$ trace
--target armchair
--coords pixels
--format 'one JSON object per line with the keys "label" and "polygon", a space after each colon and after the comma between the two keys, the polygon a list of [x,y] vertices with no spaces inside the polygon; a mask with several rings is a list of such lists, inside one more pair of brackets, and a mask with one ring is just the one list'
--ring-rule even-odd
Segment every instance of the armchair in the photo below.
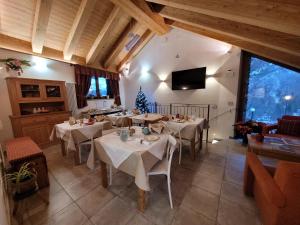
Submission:
{"label": "armchair", "polygon": [[244,193],[249,196],[254,196],[264,225],[299,225],[300,223],[299,217],[300,209],[300,163],[289,162],[280,160],[273,176],[272,169],[268,168],[265,168],[256,155],[252,152],[248,152],[247,155],[244,173]]}
{"label": "armchair", "polygon": [[268,135],[273,130],[275,130],[275,136],[285,135],[292,136],[296,136],[300,137],[300,116],[295,116],[285,115],[280,119],[279,119],[277,124],[273,124],[269,125],[265,124],[262,126],[262,134],[264,135]]}

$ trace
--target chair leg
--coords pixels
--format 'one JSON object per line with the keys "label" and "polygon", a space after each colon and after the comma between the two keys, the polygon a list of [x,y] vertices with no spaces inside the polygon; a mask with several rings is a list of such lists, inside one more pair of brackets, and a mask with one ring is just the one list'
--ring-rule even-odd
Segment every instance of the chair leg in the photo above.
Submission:
{"label": "chair leg", "polygon": [[109,171],[110,175],[109,173],[109,177],[110,181],[109,179],[109,185],[112,185],[112,165],[109,166]]}
{"label": "chair leg", "polygon": [[182,143],[180,140],[179,147],[179,164],[181,164],[182,154]]}
{"label": "chair leg", "polygon": [[179,133],[179,164],[181,164],[182,154],[182,143],[181,132],[179,131],[178,135]]}
{"label": "chair leg", "polygon": [[79,157],[79,164],[83,163],[82,162],[81,149],[81,147],[79,147],[79,153],[78,151]]}
{"label": "chair leg", "polygon": [[171,180],[170,176],[167,176],[168,188],[169,200],[171,208],[173,209],[172,195],[171,192]]}

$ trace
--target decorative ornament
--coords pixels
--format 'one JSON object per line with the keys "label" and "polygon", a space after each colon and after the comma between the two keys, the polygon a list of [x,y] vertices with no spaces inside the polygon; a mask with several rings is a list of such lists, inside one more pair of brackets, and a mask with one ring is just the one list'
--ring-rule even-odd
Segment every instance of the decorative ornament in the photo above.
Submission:
{"label": "decorative ornament", "polygon": [[150,112],[149,110],[146,96],[142,91],[141,86],[140,89],[137,95],[135,103],[135,107],[142,113],[146,113]]}
{"label": "decorative ornament", "polygon": [[19,76],[20,76],[22,72],[23,74],[23,70],[22,66],[31,66],[30,61],[26,60],[21,60],[13,58],[9,58],[5,59],[0,59],[0,62],[3,62],[5,64],[7,72],[9,72],[11,70],[16,71],[18,75]]}

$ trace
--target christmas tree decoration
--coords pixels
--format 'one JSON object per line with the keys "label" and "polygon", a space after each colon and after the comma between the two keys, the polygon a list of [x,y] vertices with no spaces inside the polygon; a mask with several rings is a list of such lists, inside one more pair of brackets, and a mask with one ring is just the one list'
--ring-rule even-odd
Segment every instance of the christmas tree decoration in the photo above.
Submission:
{"label": "christmas tree decoration", "polygon": [[146,96],[143,92],[140,86],[140,89],[137,95],[135,103],[135,107],[142,113],[146,113],[150,112],[149,110]]}

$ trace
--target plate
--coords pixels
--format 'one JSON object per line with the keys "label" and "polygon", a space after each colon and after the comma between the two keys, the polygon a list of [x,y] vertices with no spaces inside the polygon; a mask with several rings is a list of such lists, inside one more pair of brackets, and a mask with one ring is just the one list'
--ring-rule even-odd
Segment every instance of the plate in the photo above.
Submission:
{"label": "plate", "polygon": [[148,135],[144,137],[145,140],[150,142],[159,140],[160,137],[158,136],[152,135]]}

